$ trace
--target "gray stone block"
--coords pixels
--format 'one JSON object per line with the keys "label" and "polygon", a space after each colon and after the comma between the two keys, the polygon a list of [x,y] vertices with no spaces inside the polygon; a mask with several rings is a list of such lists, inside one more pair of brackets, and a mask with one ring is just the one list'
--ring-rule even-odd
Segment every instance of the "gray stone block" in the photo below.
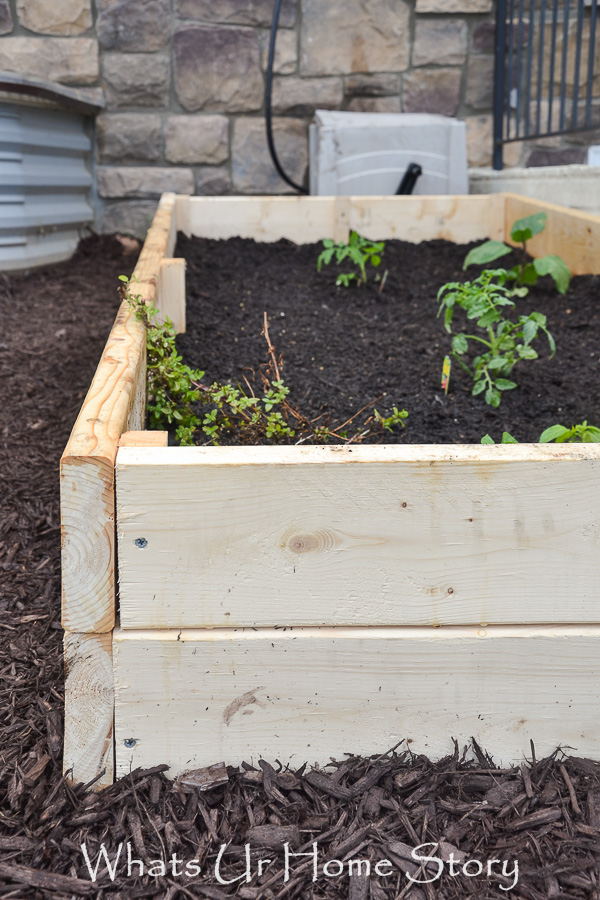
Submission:
{"label": "gray stone block", "polygon": [[96,39],[76,37],[47,37],[41,38],[31,37],[9,36],[0,41],[0,70],[67,84],[90,84],[96,81],[99,75],[98,46]]}
{"label": "gray stone block", "polygon": [[171,116],[167,121],[165,136],[165,157],[167,161],[174,163],[194,164],[199,163],[217,164],[225,161],[229,155],[229,121],[226,116],[212,115],[183,116]]}
{"label": "gray stone block", "polygon": [[80,34],[91,27],[93,23],[90,0],[43,0],[17,0],[17,13],[20,23],[31,31],[42,34],[68,36]]}
{"label": "gray stone block", "polygon": [[423,69],[416,69],[404,76],[402,102],[403,112],[426,112],[452,116],[456,114],[459,105],[461,76],[461,68],[438,68],[429,70]]}
{"label": "gray stone block", "polygon": [[136,106],[157,108],[167,106],[169,99],[169,60],[166,56],[111,53],[104,53],[103,58],[103,80],[108,108],[120,108]]}
{"label": "gray stone block", "polygon": [[201,195],[209,195],[213,196],[218,195],[229,194],[233,191],[231,176],[227,166],[203,166],[196,169],[195,173],[196,183],[196,194]]}
{"label": "gray stone block", "polygon": [[272,110],[275,115],[312,116],[315,109],[339,109],[343,99],[343,86],[341,78],[300,78],[291,76],[273,79]]}
{"label": "gray stone block", "polygon": [[101,45],[104,49],[135,53],[156,51],[166,46],[170,38],[171,25],[170,20],[171,13],[170,0],[113,0],[96,0],[98,11],[96,30]]}
{"label": "gray stone block", "polygon": [[392,113],[397,113],[401,112],[401,105],[399,96],[387,96],[385,97],[355,97],[351,99],[347,107],[348,111],[363,112]]}
{"label": "gray stone block", "polygon": [[545,149],[541,148],[535,149],[529,154],[526,164],[527,167],[538,167],[580,164],[585,163],[587,154],[586,150],[583,148]]}
{"label": "gray stone block", "polygon": [[131,163],[136,162],[152,162],[160,159],[162,147],[162,123],[159,116],[151,114],[129,113],[101,114],[96,121],[99,162]]}
{"label": "gray stone block", "polygon": [[115,167],[99,166],[97,171],[98,191],[99,195],[104,198],[159,198],[163,192],[172,192],[186,194],[194,194],[194,179],[192,171],[186,168],[166,167]]}
{"label": "gray stone block", "polygon": [[11,11],[7,0],[1,0],[0,5],[0,35],[10,34],[14,27]]}
{"label": "gray stone block", "polygon": [[412,66],[437,65],[462,65],[466,59],[467,45],[467,23],[463,19],[417,19],[416,23],[412,57]]}
{"label": "gray stone block", "polygon": [[395,72],[407,70],[409,63],[410,36],[409,29],[410,7],[404,0],[347,0],[303,0],[301,33],[300,70],[302,75],[327,75],[376,72]]}
{"label": "gray stone block", "polygon": [[[275,169],[267,148],[264,118],[240,117],[234,123],[232,154],[232,171],[234,191],[245,194],[267,194],[294,193],[293,189],[280,178]],[[303,184],[306,178],[308,161],[307,128],[305,121],[294,119],[280,119],[273,122],[274,141],[278,157],[285,171],[292,180],[299,184]]]}
{"label": "gray stone block", "polygon": [[467,78],[465,98],[466,104],[474,110],[491,110],[493,105],[494,59],[493,55],[472,55],[469,59],[467,73]]}
{"label": "gray stone block", "polygon": [[395,74],[390,73],[388,74],[356,74],[345,77],[345,92],[347,96],[374,97],[393,95],[397,95],[399,90],[399,77]]}
{"label": "gray stone block", "polygon": [[[258,26],[270,26],[273,12],[274,4],[273,0],[222,0],[175,0],[175,12],[178,17],[212,23],[232,24]],[[279,24],[280,28],[293,28],[296,22],[296,0],[284,0],[280,11]]]}
{"label": "gray stone block", "polygon": [[470,13],[470,14],[491,12],[493,7],[493,0],[417,0],[416,7],[416,13]]}
{"label": "gray stone block", "polygon": [[249,29],[215,26],[190,26],[178,29],[173,38],[173,52],[175,88],[179,102],[186,110],[193,111],[201,110],[225,112],[254,111],[260,109],[263,101],[264,82],[260,67],[260,50],[257,35]]}
{"label": "gray stone block", "polygon": [[[276,74],[291,74],[295,72],[297,68],[298,59],[297,42],[297,35],[295,31],[291,30],[279,30],[276,38],[275,53],[273,71]],[[261,62],[263,71],[266,71],[268,63],[268,50],[269,46],[270,32],[266,31],[258,32],[261,49]]]}
{"label": "gray stone block", "polygon": [[108,204],[103,213],[100,225],[100,232],[106,234],[116,233],[133,236],[143,241],[152,222],[157,206],[157,202],[124,201],[117,203]]}

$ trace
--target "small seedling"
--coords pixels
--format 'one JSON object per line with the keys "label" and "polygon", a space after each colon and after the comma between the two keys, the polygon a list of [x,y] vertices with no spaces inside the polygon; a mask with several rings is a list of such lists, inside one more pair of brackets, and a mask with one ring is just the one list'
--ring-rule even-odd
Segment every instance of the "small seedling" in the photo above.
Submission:
{"label": "small seedling", "polygon": [[[600,443],[600,429],[589,425],[585,419],[583,422],[572,426],[569,429],[559,424],[554,425],[544,430],[539,438],[538,443],[545,443],[552,442],[561,443],[565,442]],[[502,436],[501,444],[519,443],[511,434],[505,431]],[[481,444],[494,444],[495,442],[488,433],[481,440]]]}
{"label": "small seedling", "polygon": [[[476,325],[486,333],[486,338],[479,335],[460,333],[454,335],[452,342],[452,354],[463,370],[473,378],[474,384],[471,394],[476,395],[483,393],[487,404],[497,408],[500,404],[502,392],[518,387],[508,376],[520,360],[537,358],[538,354],[531,344],[540,331],[545,332],[553,357],[555,350],[555,342],[546,326],[546,317],[537,311],[520,317],[516,323],[504,317],[503,308],[514,307],[514,302],[511,298],[512,292],[505,286],[506,270],[484,270],[474,282],[450,283],[443,286],[438,293],[439,306],[438,317],[444,309],[444,324],[447,332],[451,334],[455,306],[465,310],[468,319],[476,319]],[[469,341],[476,341],[486,349],[474,357],[470,368],[463,360],[469,349]]]}
{"label": "small seedling", "polygon": [[[347,259],[357,267],[357,271],[351,272],[344,272],[337,275],[336,285],[348,286],[353,280],[358,284],[367,283],[367,263],[376,268],[380,265],[385,246],[385,242],[374,242],[362,237],[355,231],[351,231],[348,242],[340,242],[336,243],[330,239],[323,239],[323,250],[320,254],[317,261],[317,270],[321,271],[322,266],[330,264],[335,256],[336,265],[340,265]],[[384,273],[384,283],[387,273]]]}
{"label": "small seedling", "polygon": [[[507,271],[506,280],[515,282],[516,288],[514,292],[515,296],[524,296],[528,291],[528,286],[535,284],[540,276],[549,275],[553,278],[557,289],[561,294],[566,294],[570,281],[570,271],[562,259],[558,255],[549,254],[543,257],[517,265]],[[473,264],[486,265],[512,252],[513,248],[501,241],[489,240],[470,251],[464,261],[463,270]],[[511,231],[511,239],[516,243],[520,243],[525,253],[527,241],[544,230],[547,219],[545,211],[515,221]]]}

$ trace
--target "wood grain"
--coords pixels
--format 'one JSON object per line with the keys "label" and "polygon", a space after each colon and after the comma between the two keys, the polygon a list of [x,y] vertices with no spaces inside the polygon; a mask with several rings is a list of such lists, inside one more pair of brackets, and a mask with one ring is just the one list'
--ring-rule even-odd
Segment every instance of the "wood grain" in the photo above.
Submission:
{"label": "wood grain", "polygon": [[505,240],[511,244],[510,231],[516,220],[544,210],[548,216],[545,230],[527,242],[527,251],[537,258],[551,253],[561,256],[571,271],[572,275],[595,274],[600,273],[600,216],[594,215],[554,204],[512,194],[506,194],[506,205]]}
{"label": "wood grain", "polygon": [[326,237],[345,241],[353,228],[366,237],[379,240],[397,238],[413,242],[441,238],[462,243],[488,237],[500,237],[504,220],[501,211],[503,196],[474,195],[462,197],[221,197],[191,197],[180,211],[181,228],[190,235],[223,239],[238,236],[267,242],[286,238],[298,244],[316,242]]}
{"label": "wood grain", "polygon": [[[143,427],[145,402],[145,329],[132,315],[124,302],[119,310],[101,359],[61,460],[62,588],[62,621],[66,631],[96,633],[111,631],[115,619],[114,538],[114,466],[119,438],[124,431]],[[133,274],[138,279],[133,290],[154,304],[160,263],[166,254],[172,237],[172,224],[175,195],[163,195]]]}
{"label": "wood grain", "polygon": [[135,447],[139,448],[146,447],[166,447],[168,444],[168,432],[164,431],[137,430],[133,431],[128,431],[123,433],[119,441],[119,447]]}
{"label": "wood grain", "polygon": [[172,323],[177,334],[184,333],[186,329],[186,296],[185,275],[186,261],[182,258],[163,258],[160,263],[157,290],[157,307],[159,311],[156,321],[163,322],[168,318]]}
{"label": "wood grain", "polygon": [[87,634],[66,634],[64,643],[65,657],[65,731],[63,767],[65,772],[70,771],[70,781],[87,783],[104,771],[104,775],[95,783],[94,788],[99,789],[112,783],[114,775],[113,725],[114,699],[112,660],[112,634],[91,635]]}
{"label": "wood grain", "polygon": [[538,759],[551,754],[560,743],[577,756],[600,759],[600,626],[501,626],[486,628],[360,628],[133,631],[116,630],[114,647],[116,694],[115,723],[117,775],[123,775],[132,768],[168,762],[170,778],[187,769],[222,760],[229,766],[261,759],[295,767],[305,762],[324,764],[347,753],[368,754],[382,753],[405,738],[411,741],[410,750],[436,759],[452,752],[452,737],[463,747],[474,736],[499,765],[514,765],[530,754],[530,740],[534,741]]}
{"label": "wood grain", "polygon": [[119,567],[122,628],[333,625],[436,625],[567,622],[597,622],[600,569],[600,445],[521,445],[389,445],[357,447],[205,447],[119,450],[117,459]]}

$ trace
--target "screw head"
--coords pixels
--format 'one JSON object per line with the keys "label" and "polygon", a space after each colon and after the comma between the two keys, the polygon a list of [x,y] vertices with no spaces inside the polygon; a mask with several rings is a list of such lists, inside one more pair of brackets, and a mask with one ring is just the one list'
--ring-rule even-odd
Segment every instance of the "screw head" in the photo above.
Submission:
{"label": "screw head", "polygon": [[134,542],[136,547],[141,548],[145,548],[149,542],[143,537],[140,538],[136,538]]}
{"label": "screw head", "polygon": [[132,738],[124,739],[123,743],[126,748],[130,749],[136,746],[136,740]]}

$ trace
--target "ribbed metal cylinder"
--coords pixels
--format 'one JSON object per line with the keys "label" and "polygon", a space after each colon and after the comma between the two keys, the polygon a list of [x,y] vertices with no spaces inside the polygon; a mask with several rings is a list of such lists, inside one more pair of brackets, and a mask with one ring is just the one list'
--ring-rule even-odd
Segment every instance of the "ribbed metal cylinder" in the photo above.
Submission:
{"label": "ribbed metal cylinder", "polygon": [[80,113],[2,100],[0,104],[0,270],[21,269],[66,259],[73,253],[84,225],[94,222],[94,214],[88,198],[93,177],[90,170],[91,156],[91,140],[86,132],[84,115]]}

